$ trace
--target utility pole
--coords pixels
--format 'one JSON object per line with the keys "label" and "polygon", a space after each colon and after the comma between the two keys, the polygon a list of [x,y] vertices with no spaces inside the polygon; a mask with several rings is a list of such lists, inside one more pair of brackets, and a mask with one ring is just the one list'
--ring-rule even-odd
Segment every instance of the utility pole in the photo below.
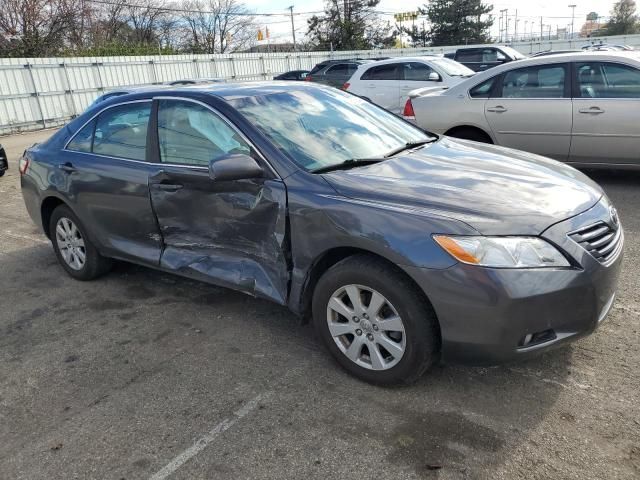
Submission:
{"label": "utility pole", "polygon": [[293,10],[294,6],[292,4],[291,6],[287,8],[290,10],[291,25],[292,31],[293,43],[293,47],[294,53],[296,50],[296,43],[295,30],[294,21]]}
{"label": "utility pole", "polygon": [[543,38],[543,18],[541,15],[540,20],[540,42],[542,42]]}
{"label": "utility pole", "polygon": [[575,16],[575,12],[576,4],[571,4],[567,6],[572,9],[572,14],[571,33],[571,38],[573,38],[574,34],[574,28]]}
{"label": "utility pole", "polygon": [[516,8],[515,17],[515,22],[514,39],[516,43],[518,40],[518,25],[519,21],[518,16],[518,11]]}

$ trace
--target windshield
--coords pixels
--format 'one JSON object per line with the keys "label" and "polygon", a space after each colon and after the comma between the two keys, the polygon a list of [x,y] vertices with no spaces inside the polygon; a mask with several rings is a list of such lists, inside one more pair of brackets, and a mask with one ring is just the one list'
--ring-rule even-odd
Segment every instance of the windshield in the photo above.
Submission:
{"label": "windshield", "polygon": [[524,59],[528,57],[511,47],[501,47],[502,50],[510,55],[516,60]]}
{"label": "windshield", "polygon": [[431,60],[435,65],[443,70],[447,75],[452,76],[470,76],[475,74],[475,72],[469,68],[462,64],[453,60],[444,57]]}
{"label": "windshield", "polygon": [[428,142],[433,138],[390,113],[358,97],[337,90],[320,87],[311,87],[231,100],[232,104],[299,166],[309,171],[343,163],[347,160],[379,158],[410,143]]}

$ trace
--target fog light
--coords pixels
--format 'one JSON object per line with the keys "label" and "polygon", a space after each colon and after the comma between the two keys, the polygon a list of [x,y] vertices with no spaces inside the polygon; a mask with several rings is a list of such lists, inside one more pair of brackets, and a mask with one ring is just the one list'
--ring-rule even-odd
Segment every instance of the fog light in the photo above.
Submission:
{"label": "fog light", "polygon": [[556,339],[556,335],[553,329],[550,329],[538,332],[526,334],[523,338],[519,343],[519,347],[528,347],[549,342]]}

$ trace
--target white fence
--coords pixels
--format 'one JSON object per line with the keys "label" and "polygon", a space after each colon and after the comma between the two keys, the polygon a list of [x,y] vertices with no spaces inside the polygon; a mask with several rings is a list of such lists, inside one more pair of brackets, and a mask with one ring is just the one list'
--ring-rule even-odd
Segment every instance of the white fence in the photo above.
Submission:
{"label": "white fence", "polygon": [[[78,115],[100,94],[113,89],[137,85],[151,85],[186,78],[223,78],[230,82],[271,79],[275,75],[289,70],[310,69],[318,62],[333,58],[367,58],[383,56],[412,56],[424,54],[440,54],[456,50],[456,46],[447,47],[361,51],[275,53],[254,53],[219,55],[193,55],[106,57],[38,58],[29,59],[13,58],[0,59],[0,135],[61,125]],[[552,49],[556,50],[578,48],[588,42],[585,38],[569,41],[542,41],[514,43],[513,47],[526,54]],[[589,40],[614,44],[625,44],[640,47],[640,35],[634,35]]]}

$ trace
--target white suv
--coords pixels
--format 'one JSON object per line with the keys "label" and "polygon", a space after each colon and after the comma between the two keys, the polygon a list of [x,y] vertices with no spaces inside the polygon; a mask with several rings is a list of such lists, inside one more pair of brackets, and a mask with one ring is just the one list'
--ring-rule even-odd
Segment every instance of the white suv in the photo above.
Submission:
{"label": "white suv", "polygon": [[389,59],[361,65],[344,86],[343,89],[369,100],[394,113],[399,114],[407,100],[411,91],[427,87],[440,88],[447,88],[455,85],[475,74],[472,70],[457,62],[443,57],[431,56],[405,57]]}

